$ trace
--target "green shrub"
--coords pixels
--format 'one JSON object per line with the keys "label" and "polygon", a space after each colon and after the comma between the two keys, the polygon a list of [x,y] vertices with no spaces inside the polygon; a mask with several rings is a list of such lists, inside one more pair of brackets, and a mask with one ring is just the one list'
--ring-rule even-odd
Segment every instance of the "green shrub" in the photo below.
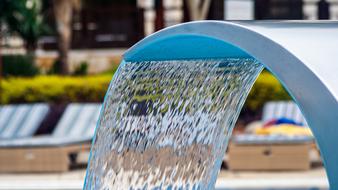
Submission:
{"label": "green shrub", "polygon": [[80,63],[75,69],[73,73],[73,75],[79,76],[82,75],[86,75],[88,72],[88,63],[84,61]]}
{"label": "green shrub", "polygon": [[31,78],[10,78],[3,80],[1,85],[2,89],[1,102],[4,104],[14,103],[35,102],[51,102],[55,103],[68,102],[102,102],[110,81],[112,77],[111,75],[102,75],[98,76],[74,77],[48,76],[39,76]]}
{"label": "green shrub", "polygon": [[[1,102],[6,104],[11,103],[34,102],[52,102],[56,103],[61,102],[102,102],[113,74],[103,74],[103,75],[79,77],[70,76],[66,77],[58,76],[39,76],[31,78],[9,78],[2,81],[2,91]],[[256,112],[263,106],[265,102],[273,100],[287,100],[291,98],[276,78],[268,72],[263,72],[258,78],[251,91],[245,104],[244,110]]]}
{"label": "green shrub", "polygon": [[48,72],[47,70],[47,74],[51,75],[55,75],[61,73],[61,68],[60,64],[61,65],[58,59],[57,59],[53,62],[52,66]]}
{"label": "green shrub", "polygon": [[39,69],[35,66],[34,61],[34,57],[29,55],[3,55],[2,58],[3,68],[2,75],[6,77],[11,76],[33,76],[39,73]]}
{"label": "green shrub", "polygon": [[254,85],[249,94],[245,104],[244,109],[251,111],[256,111],[262,108],[265,103],[265,102],[269,101],[278,100],[289,100],[291,99],[288,93],[277,79],[270,73],[266,71],[263,71],[257,79]]}

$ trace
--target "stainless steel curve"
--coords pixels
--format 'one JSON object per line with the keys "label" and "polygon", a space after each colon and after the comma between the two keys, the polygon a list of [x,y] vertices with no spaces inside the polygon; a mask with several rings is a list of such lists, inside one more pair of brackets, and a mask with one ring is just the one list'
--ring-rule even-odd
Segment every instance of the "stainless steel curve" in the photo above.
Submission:
{"label": "stainless steel curve", "polygon": [[[169,38],[173,36],[191,34],[211,37],[233,45],[239,48],[265,65],[283,84],[288,90],[301,109],[307,120],[314,134],[321,151],[324,161],[331,189],[338,189],[338,22],[309,22],[299,21],[237,22],[213,21],[201,21],[177,25],[160,31],[144,39],[129,49],[124,55],[124,59],[128,60],[139,53],[141,49],[148,48],[148,44],[154,43],[160,39]],[[175,55],[165,55],[164,59],[170,57],[175,58]],[[177,41],[177,46],[181,43]]]}

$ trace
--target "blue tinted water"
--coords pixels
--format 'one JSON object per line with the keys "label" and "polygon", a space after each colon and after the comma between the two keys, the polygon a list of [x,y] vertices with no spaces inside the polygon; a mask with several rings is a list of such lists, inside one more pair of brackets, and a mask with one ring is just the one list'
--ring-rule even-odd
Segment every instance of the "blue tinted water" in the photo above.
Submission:
{"label": "blue tinted water", "polygon": [[237,59],[192,60],[126,62],[121,65],[118,72],[114,77],[105,99],[104,106],[99,122],[93,146],[84,189],[88,190],[97,189],[113,190],[146,189],[213,189],[222,161],[229,137],[240,110],[253,83],[262,69],[261,65],[252,59]]}

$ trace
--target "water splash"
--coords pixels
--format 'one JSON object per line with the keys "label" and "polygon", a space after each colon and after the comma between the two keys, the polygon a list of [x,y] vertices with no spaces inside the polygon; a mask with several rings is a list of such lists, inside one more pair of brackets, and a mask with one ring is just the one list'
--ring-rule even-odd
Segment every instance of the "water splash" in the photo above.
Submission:
{"label": "water splash", "polygon": [[233,59],[193,60],[127,62],[120,66],[118,74],[114,78],[108,91],[92,149],[92,153],[84,188],[86,190],[101,190],[172,189],[213,189],[231,132],[240,110],[251,87],[263,67],[253,59]]}

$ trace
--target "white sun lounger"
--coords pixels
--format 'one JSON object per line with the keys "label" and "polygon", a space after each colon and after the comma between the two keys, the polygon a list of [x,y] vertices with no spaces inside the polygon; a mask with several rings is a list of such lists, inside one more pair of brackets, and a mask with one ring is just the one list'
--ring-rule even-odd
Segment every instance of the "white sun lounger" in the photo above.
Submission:
{"label": "white sun lounger", "polygon": [[[314,142],[314,138],[310,136],[292,136],[272,135],[264,136],[266,135],[244,134],[238,134],[232,137],[228,153],[228,165],[230,170],[256,170],[260,171],[265,170],[308,170],[310,167],[310,162],[309,153]],[[262,122],[265,123],[274,119],[285,118],[293,120],[298,123],[302,123],[306,127],[308,126],[305,119],[297,105],[291,101],[278,101],[274,102],[269,102],[264,105],[262,116]]]}
{"label": "white sun lounger", "polygon": [[[94,131],[99,117],[101,104],[91,103],[79,104],[81,103],[74,103],[68,105],[51,135],[23,138],[11,140],[0,140],[0,172],[50,172],[67,171],[72,161],[70,156],[75,155],[84,150],[88,151],[90,148],[90,143],[94,135]],[[10,157],[15,158],[16,159],[7,159]]]}
{"label": "white sun lounger", "polygon": [[272,101],[265,104],[263,109],[262,120],[264,122],[268,122],[269,120],[281,118],[285,118],[294,120],[296,122],[301,123],[307,127],[307,123],[299,108],[295,102],[291,101]]}
{"label": "white sun lounger", "polygon": [[92,138],[94,135],[95,128],[100,114],[101,104],[93,103],[80,104],[78,103],[73,103],[68,105],[62,117],[58,123],[52,135],[54,137],[67,137],[71,138],[88,137]]}
{"label": "white sun lounger", "polygon": [[47,115],[50,109],[48,104],[40,103],[35,104],[30,104],[8,105],[0,106],[0,139],[12,139],[32,137],[37,131],[42,122]]}

